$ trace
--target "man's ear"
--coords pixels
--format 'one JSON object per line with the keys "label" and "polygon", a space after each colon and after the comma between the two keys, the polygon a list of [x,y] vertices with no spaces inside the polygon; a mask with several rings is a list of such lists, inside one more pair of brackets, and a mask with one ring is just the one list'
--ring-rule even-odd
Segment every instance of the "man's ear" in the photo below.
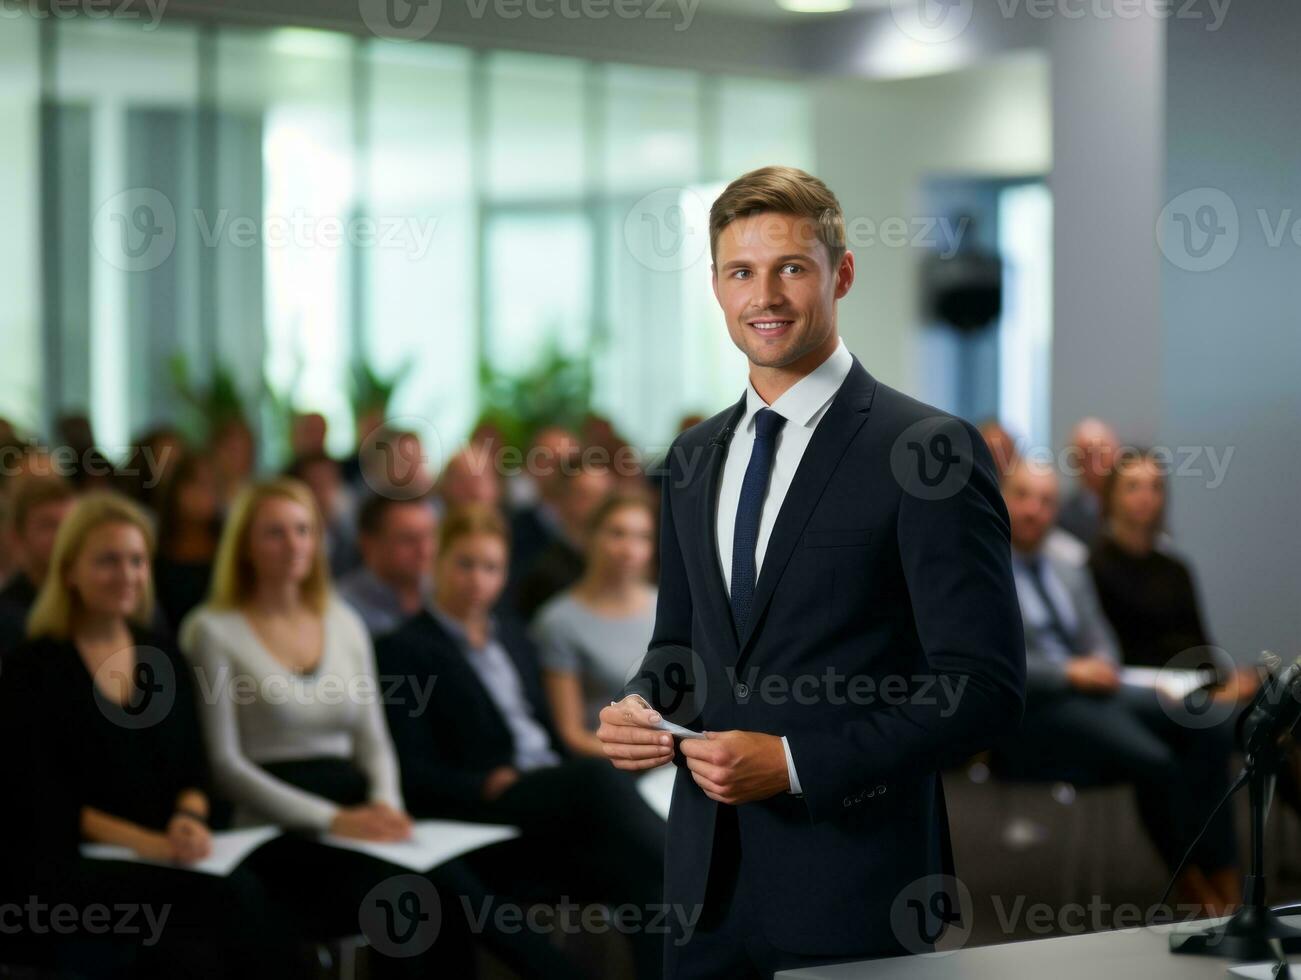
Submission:
{"label": "man's ear", "polygon": [[710,270],[711,272],[711,285],[716,301],[719,301],[721,306],[721,301],[718,294],[718,289],[717,268],[715,263],[711,262]]}
{"label": "man's ear", "polygon": [[849,291],[854,281],[855,275],[854,255],[851,251],[845,250],[836,273],[835,299],[843,298]]}

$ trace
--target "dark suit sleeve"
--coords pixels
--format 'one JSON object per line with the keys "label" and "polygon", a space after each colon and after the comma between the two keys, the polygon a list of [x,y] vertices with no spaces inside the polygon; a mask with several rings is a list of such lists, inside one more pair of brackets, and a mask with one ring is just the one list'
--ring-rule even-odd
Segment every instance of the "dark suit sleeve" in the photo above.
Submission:
{"label": "dark suit sleeve", "polygon": [[[659,548],[660,574],[655,622],[648,652],[634,677],[619,693],[618,700],[635,693],[656,707],[652,692],[655,686],[647,675],[656,673],[661,665],[653,653],[656,648],[668,646],[691,647],[693,607],[685,566],[672,512],[672,487],[681,484],[673,466],[681,451],[676,439],[669,451],[665,466],[667,475],[662,484]],[[671,685],[661,684],[659,690],[671,690]]]}
{"label": "dark suit sleeve", "polygon": [[974,427],[958,419],[941,416],[922,439],[928,446],[936,436],[947,436],[960,473],[970,471],[947,493],[938,496],[920,484],[905,483],[898,510],[898,549],[923,659],[915,671],[932,684],[927,694],[914,685],[915,698],[897,699],[829,730],[789,734],[788,740],[810,816],[817,821],[842,811],[842,801],[867,787],[930,774],[973,754],[1018,728],[1024,704],[1025,650],[1019,607],[1010,565],[1009,523],[989,452]]}
{"label": "dark suit sleeve", "polygon": [[445,687],[433,670],[421,668],[422,658],[414,655],[408,639],[400,631],[379,640],[375,645],[381,690],[386,689],[384,699],[387,720],[398,759],[404,800],[416,816],[432,816],[479,802],[488,771],[452,764],[443,751],[444,735],[436,727],[437,718],[450,718],[456,706],[446,704]]}
{"label": "dark suit sleeve", "polygon": [[[648,651],[632,680],[620,691],[616,700],[636,693],[658,710],[664,710],[665,705],[656,703],[655,691],[674,691],[676,686],[663,675],[666,664],[681,664],[681,657],[656,657],[656,649],[669,647],[690,648],[692,643],[693,606],[684,560],[673,517],[672,502],[673,487],[683,485],[674,467],[682,451],[676,439],[670,447],[663,468],[665,474],[661,482],[661,508],[659,550],[660,579],[658,585],[657,607],[654,627]],[[681,751],[680,740],[674,739],[673,763],[681,768],[687,761]],[[687,727],[696,727],[696,719],[675,716],[675,720]]]}

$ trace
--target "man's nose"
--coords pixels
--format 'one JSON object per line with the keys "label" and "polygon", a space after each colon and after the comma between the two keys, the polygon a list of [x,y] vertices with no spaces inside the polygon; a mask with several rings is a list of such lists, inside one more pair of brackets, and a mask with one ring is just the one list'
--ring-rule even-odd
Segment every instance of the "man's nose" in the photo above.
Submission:
{"label": "man's nose", "polygon": [[761,311],[768,310],[781,305],[783,298],[782,280],[778,274],[761,274],[756,277],[756,289],[754,297],[754,303]]}

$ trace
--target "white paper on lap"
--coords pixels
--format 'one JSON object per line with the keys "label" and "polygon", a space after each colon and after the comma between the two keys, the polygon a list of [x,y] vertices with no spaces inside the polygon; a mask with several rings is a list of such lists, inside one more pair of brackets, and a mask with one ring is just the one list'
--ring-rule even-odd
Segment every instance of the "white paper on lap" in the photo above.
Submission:
{"label": "white paper on lap", "polygon": [[363,853],[416,872],[425,872],[462,855],[489,845],[518,837],[520,833],[517,827],[442,820],[421,820],[414,823],[411,839],[400,842],[374,842],[323,834],[319,841],[329,846]]}

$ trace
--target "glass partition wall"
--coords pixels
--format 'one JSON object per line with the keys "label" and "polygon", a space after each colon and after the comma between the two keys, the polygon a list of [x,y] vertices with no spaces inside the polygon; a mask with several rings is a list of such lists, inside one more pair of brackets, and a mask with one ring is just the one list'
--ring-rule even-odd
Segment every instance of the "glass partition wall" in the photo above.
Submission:
{"label": "glass partition wall", "polygon": [[482,369],[513,375],[535,370],[549,350],[585,363],[594,375],[593,406],[639,446],[664,447],[684,413],[715,411],[736,397],[741,364],[709,295],[706,211],[721,182],[753,166],[775,161],[813,168],[808,102],[801,82],[729,77],[553,56],[372,39],[321,31],[102,20],[34,20],[7,7],[0,48],[3,193],[11,231],[0,239],[6,357],[0,360],[0,413],[28,431],[45,432],[60,413],[87,412],[105,449],[124,450],[139,431],[177,417],[179,376],[199,391],[228,378],[260,431],[264,465],[285,461],[284,410],[319,411],[330,421],[330,449],[344,454],[353,444],[352,371],[362,364],[381,378],[401,377],[388,411],[451,447],[466,436],[480,411]]}

